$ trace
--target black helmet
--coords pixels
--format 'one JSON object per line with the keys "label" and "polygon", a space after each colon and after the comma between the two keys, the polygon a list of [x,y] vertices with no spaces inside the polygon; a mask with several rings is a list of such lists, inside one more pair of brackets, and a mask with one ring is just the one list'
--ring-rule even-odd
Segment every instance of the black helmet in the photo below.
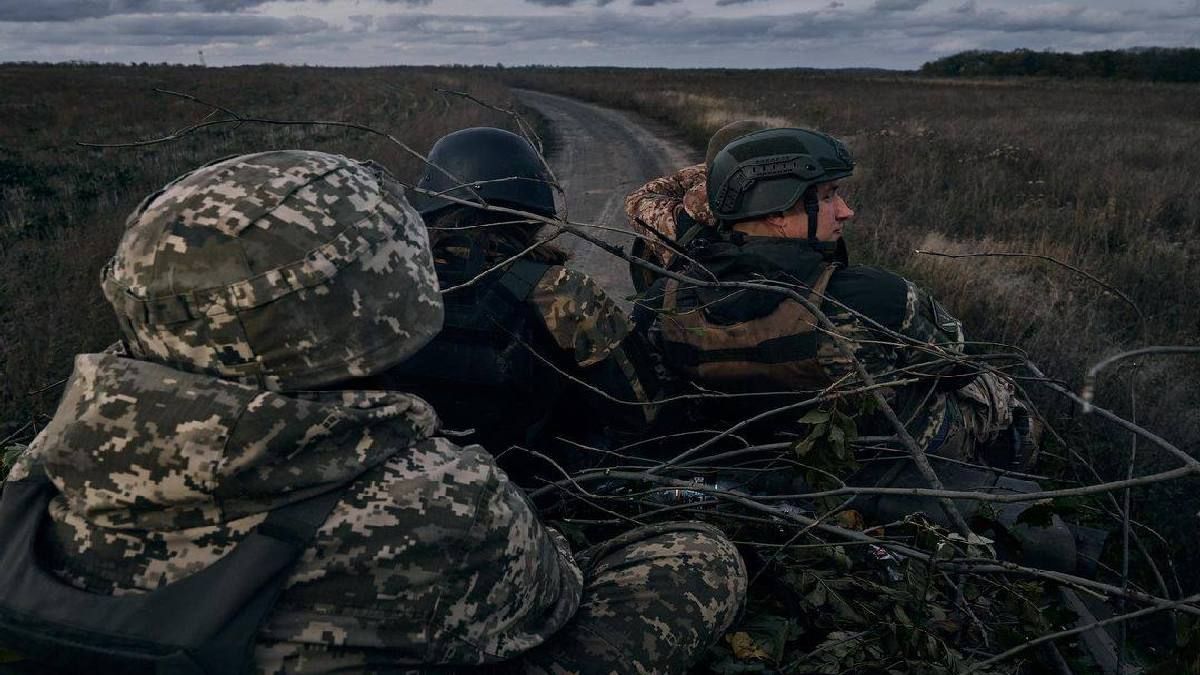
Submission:
{"label": "black helmet", "polygon": [[[730,223],[787,211],[803,198],[808,187],[848,177],[853,173],[854,162],[842,141],[822,133],[798,128],[765,129],[737,138],[717,153],[709,169],[707,188],[708,203],[714,216],[718,221]],[[806,203],[810,224],[809,239],[815,238],[816,206],[815,198],[811,205]]]}
{"label": "black helmet", "polygon": [[[521,209],[554,218],[556,212],[553,193],[540,156],[531,144],[520,136],[501,129],[480,127],[460,130],[444,136],[435,143],[428,156],[429,161],[418,183],[421,188],[476,202],[476,195],[487,203]],[[452,201],[414,192],[410,200],[423,217],[427,217],[437,211],[458,204]]]}

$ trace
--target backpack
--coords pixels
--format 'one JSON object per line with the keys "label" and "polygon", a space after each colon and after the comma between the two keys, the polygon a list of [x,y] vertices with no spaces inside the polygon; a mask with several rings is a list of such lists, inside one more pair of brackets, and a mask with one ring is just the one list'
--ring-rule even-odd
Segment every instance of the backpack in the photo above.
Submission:
{"label": "backpack", "polygon": [[44,473],[38,477],[4,484],[0,507],[0,645],[32,660],[37,666],[25,672],[48,672],[47,665],[68,672],[201,675],[251,672],[253,651],[258,631],[274,607],[290,570],[337,502],[341,491],[335,490],[276,509],[225,556],[202,571],[149,592],[116,596],[95,594],[64,583],[45,567],[39,557],[39,532],[46,521],[47,506],[57,491]]}

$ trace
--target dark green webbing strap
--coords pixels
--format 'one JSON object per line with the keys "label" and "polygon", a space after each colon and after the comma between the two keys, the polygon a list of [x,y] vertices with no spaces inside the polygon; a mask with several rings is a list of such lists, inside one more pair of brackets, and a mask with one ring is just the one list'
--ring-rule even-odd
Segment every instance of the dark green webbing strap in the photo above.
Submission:
{"label": "dark green webbing strap", "polygon": [[519,259],[514,261],[499,279],[497,283],[503,288],[515,299],[521,303],[526,301],[551,266],[547,264]]}

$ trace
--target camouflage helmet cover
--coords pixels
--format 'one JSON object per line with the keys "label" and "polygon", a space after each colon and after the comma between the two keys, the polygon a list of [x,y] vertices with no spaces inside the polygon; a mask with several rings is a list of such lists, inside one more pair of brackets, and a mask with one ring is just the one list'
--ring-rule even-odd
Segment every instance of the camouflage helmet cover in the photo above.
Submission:
{"label": "camouflage helmet cover", "polygon": [[748,134],[732,141],[716,154],[708,171],[707,192],[710,209],[717,220],[734,222],[786,211],[800,201],[810,186],[845,178],[852,174],[855,164],[849,152],[841,141],[823,133],[799,128],[776,128]]}
{"label": "camouflage helmet cover", "polygon": [[403,188],[379,166],[321,152],[290,150],[258,153],[220,160],[184,175],[149,197],[131,214],[116,253],[102,272],[102,288],[116,312],[129,352],[139,358],[280,391],[322,387],[350,377],[370,375],[398,363],[428,342],[441,327],[443,310],[424,225],[404,196]]}

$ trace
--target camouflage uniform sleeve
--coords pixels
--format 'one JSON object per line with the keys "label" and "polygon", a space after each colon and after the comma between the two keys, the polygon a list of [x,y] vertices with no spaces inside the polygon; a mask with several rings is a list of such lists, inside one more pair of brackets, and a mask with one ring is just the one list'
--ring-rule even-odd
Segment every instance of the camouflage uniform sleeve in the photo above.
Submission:
{"label": "camouflage uniform sleeve", "polygon": [[[476,509],[476,518],[464,543],[464,556],[453,578],[469,580],[467,594],[440,607],[437,623],[446,636],[454,636],[470,647],[468,651],[498,660],[509,659],[543,643],[568,623],[580,605],[583,590],[583,575],[571,554],[564,536],[541,523],[532,505],[501,469],[489,464],[492,470],[488,480],[492,487],[482,495]],[[468,446],[464,452],[484,452],[477,446]]]}
{"label": "camouflage uniform sleeve", "polygon": [[[904,351],[899,365],[911,367],[918,373],[958,376],[942,380],[951,383],[952,390],[936,394],[925,412],[930,421],[918,436],[918,441],[942,454],[956,455],[966,459],[974,459],[976,445],[990,440],[1013,422],[1012,408],[1019,405],[1012,383],[992,372],[980,372],[972,365],[949,360],[945,358],[965,355],[965,339],[962,323],[950,313],[931,295],[911,282],[908,282],[907,304],[900,332],[912,339],[939,348],[931,351],[909,349]],[[944,437],[948,439],[943,449],[932,448],[940,442],[932,439]],[[959,439],[958,448],[952,440]]]}
{"label": "camouflage uniform sleeve", "polygon": [[[924,290],[910,281],[906,281],[907,287],[906,305],[903,319],[899,332],[919,342],[930,345],[934,345],[954,354],[964,354],[965,340],[961,322],[947,311],[940,303]],[[920,361],[920,358],[910,357],[907,361]]]}
{"label": "camouflage uniform sleeve", "polygon": [[[953,392],[954,403],[960,408],[973,437],[980,442],[991,440],[1002,430],[1009,427],[1013,420],[1013,409],[1025,406],[1018,398],[1014,384],[994,372],[986,371],[978,374]],[[965,353],[965,339],[962,324],[934,299],[910,282],[911,296],[917,298],[913,302],[918,308],[925,307],[925,311],[914,311],[911,326],[905,333],[915,338],[938,345],[954,354],[961,355]]]}
{"label": "camouflage uniform sleeve", "polygon": [[[559,360],[569,366],[574,376],[619,401],[644,403],[651,401],[658,391],[642,333],[632,331],[632,324],[624,311],[585,274],[560,266],[549,268],[532,293],[529,299],[563,358]],[[619,426],[646,424],[651,421],[656,413],[650,405],[630,406],[603,399],[595,403],[610,411]]]}
{"label": "camouflage uniform sleeve", "polygon": [[684,208],[685,198],[694,187],[705,183],[705,166],[701,164],[684,168],[674,174],[652,180],[628,195],[625,200],[625,211],[634,230],[645,237],[648,248],[657,255],[660,261],[668,262],[672,253],[658,241],[661,237],[673,241],[677,238],[676,225],[679,211]]}

